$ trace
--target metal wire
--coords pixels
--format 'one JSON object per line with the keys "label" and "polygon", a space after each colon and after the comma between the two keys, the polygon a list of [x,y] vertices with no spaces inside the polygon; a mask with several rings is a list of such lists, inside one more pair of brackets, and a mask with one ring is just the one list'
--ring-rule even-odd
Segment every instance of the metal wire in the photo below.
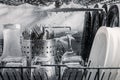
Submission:
{"label": "metal wire", "polygon": [[[66,67],[69,71],[69,68],[71,70],[67,79],[70,80],[72,75],[72,71],[73,72],[79,70],[84,70],[83,74],[82,72],[82,76],[81,80],[83,80],[86,76],[86,71],[91,69],[96,70],[97,70],[97,71],[94,78],[96,80],[96,79],[99,80],[103,80],[103,78],[105,74],[105,73],[104,71],[100,77],[100,70],[106,69],[104,70],[109,69],[109,70],[114,69],[114,70],[118,69],[116,70],[120,69],[120,67],[76,67],[78,68],[74,67],[69,67],[66,65],[43,65],[41,66],[48,67],[53,67],[58,66],[60,68],[59,73],[60,74],[61,74],[61,69],[62,67]],[[14,69],[22,69],[22,70],[23,71],[23,69],[32,69],[32,68],[35,69],[35,67],[0,67],[0,69],[5,69],[3,68],[8,69],[6,68],[11,69],[9,68]],[[9,74],[9,72],[7,72],[5,73],[8,79],[9,80],[13,79],[11,77],[11,75],[15,78],[14,79],[16,80],[17,78],[14,72],[12,72],[13,74]],[[85,80],[89,80],[92,74],[92,73],[91,71],[88,75],[88,78]],[[107,79],[109,80],[111,76],[112,72],[111,71],[108,75],[108,78]],[[23,76],[25,76],[23,73],[23,72],[21,72],[21,79],[24,80]],[[0,73],[0,76],[2,80],[5,80],[3,75]],[[79,72],[75,72],[75,80],[78,75],[79,77],[78,73]],[[34,80],[36,80],[35,74],[33,72],[33,76]],[[42,80],[42,75],[41,77],[40,73],[38,73],[41,80]],[[61,80],[61,75],[60,76],[59,74],[59,79],[57,80]],[[28,76],[26,74],[27,78]],[[30,80],[32,79],[27,79]],[[47,77],[47,74],[46,75]],[[62,78],[63,80],[63,77]]]}

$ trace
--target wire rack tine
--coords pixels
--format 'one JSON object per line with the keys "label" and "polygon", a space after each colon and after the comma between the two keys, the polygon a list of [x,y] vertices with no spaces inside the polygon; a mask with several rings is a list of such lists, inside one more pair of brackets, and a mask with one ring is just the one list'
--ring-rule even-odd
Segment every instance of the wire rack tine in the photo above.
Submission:
{"label": "wire rack tine", "polygon": [[38,73],[40,78],[40,80],[43,80],[41,75],[39,71]]}
{"label": "wire rack tine", "polygon": [[6,74],[8,78],[8,80],[11,80],[8,72],[6,72]]}
{"label": "wire rack tine", "polygon": [[103,80],[103,78],[105,74],[105,72],[103,72],[101,78],[101,80]]}
{"label": "wire rack tine", "polygon": [[29,75],[26,71],[25,74],[27,78],[27,80],[30,80]]}
{"label": "wire rack tine", "polygon": [[91,63],[91,59],[88,64],[88,68],[89,67]]}
{"label": "wire rack tine", "polygon": [[90,79],[92,72],[90,72],[88,78],[88,80]]}
{"label": "wire rack tine", "polygon": [[17,78],[14,72],[12,72],[13,75],[15,80],[17,80]]}
{"label": "wire rack tine", "polygon": [[70,78],[72,73],[71,71],[68,77],[68,80],[70,80]]}
{"label": "wire rack tine", "polygon": [[86,72],[86,69],[84,69],[84,71],[82,75],[81,80],[83,80],[84,77]]}
{"label": "wire rack tine", "polygon": [[0,76],[2,79],[3,80],[4,80],[4,78],[1,72],[0,71]]}
{"label": "wire rack tine", "polygon": [[96,72],[94,79],[95,80],[96,80],[98,72]]}
{"label": "wire rack tine", "polygon": [[108,80],[110,80],[111,74],[111,73],[110,71],[108,78]]}

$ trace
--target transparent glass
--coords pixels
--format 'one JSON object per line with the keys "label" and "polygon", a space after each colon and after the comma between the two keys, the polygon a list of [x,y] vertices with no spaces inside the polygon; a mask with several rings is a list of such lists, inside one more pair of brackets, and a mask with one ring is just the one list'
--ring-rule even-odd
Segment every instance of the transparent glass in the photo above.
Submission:
{"label": "transparent glass", "polygon": [[4,43],[3,54],[1,58],[2,59],[6,57],[15,57],[13,58],[17,57],[21,57],[22,55],[20,41],[20,25],[18,24],[7,24],[5,25],[4,26],[3,32],[4,38],[3,36],[4,40]]}

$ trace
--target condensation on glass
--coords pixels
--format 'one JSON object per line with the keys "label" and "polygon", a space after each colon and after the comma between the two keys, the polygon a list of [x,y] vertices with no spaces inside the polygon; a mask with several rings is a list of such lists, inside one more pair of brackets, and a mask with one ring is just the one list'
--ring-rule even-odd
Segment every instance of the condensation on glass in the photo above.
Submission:
{"label": "condensation on glass", "polygon": [[4,38],[3,36],[4,42],[3,55],[2,54],[1,59],[8,57],[21,57],[22,55],[20,41],[20,25],[18,24],[5,24],[4,27],[3,32]]}

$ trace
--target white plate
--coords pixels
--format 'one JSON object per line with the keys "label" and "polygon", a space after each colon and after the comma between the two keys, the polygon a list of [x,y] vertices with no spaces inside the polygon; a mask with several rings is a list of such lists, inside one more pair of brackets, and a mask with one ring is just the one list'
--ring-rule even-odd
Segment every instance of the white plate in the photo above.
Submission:
{"label": "white plate", "polygon": [[[120,51],[119,46],[120,48],[120,34],[119,36],[120,32],[120,28],[114,27],[113,29],[112,27],[111,34],[111,41],[114,43],[110,45],[109,48],[111,50],[108,50],[114,53],[109,53],[107,57],[106,55],[106,59],[105,62],[104,67],[118,67],[119,63],[119,60],[117,56],[120,56],[118,55]],[[107,80],[110,72],[111,72],[111,76],[110,76],[109,80],[115,80],[116,76],[117,72],[116,74],[117,70],[105,70],[105,75],[103,79],[103,80]]]}
{"label": "white plate", "polygon": [[[114,61],[115,57],[116,53],[117,55],[118,45],[119,40],[118,36],[118,32],[117,29],[111,28],[101,27],[98,31],[95,37],[91,51],[91,52],[90,56],[89,61],[91,60],[90,68],[91,67],[100,67],[98,66],[106,67],[108,66],[109,67],[113,66]],[[88,72],[92,72],[92,74],[90,78],[90,80],[94,80],[95,75],[96,71],[97,70],[91,70]],[[106,78],[102,80],[107,80],[105,79],[109,76],[108,75],[104,75],[105,77]],[[105,72],[109,73],[109,71],[107,71]]]}

